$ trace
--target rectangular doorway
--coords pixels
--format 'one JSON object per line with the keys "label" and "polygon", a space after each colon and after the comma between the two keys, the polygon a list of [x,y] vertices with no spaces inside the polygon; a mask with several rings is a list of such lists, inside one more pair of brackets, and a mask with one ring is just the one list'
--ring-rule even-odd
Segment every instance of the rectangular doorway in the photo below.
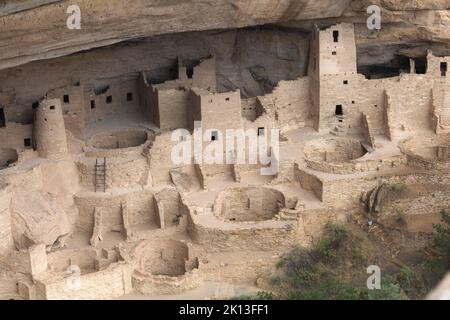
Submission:
{"label": "rectangular doorway", "polygon": [[2,108],[0,108],[0,128],[5,127],[6,125],[6,117],[5,119],[4,109]]}

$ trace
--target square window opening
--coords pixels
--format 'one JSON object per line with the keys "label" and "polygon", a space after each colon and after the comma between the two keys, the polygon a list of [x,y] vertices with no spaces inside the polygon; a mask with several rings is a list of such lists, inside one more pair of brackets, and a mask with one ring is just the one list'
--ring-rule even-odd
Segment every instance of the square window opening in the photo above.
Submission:
{"label": "square window opening", "polygon": [[107,104],[111,104],[112,102],[112,96],[107,96],[106,98],[106,102]]}
{"label": "square window opening", "polygon": [[133,95],[130,91],[128,94],[127,92],[127,101],[133,101]]}
{"label": "square window opening", "polygon": [[343,116],[343,109],[342,105],[336,105],[335,110],[335,115],[338,116]]}
{"label": "square window opening", "polygon": [[31,139],[29,138],[25,138],[24,141],[24,146],[27,147],[31,147]]}
{"label": "square window opening", "polygon": [[265,128],[263,127],[258,127],[258,136],[264,136],[265,134]]}
{"label": "square window opening", "polygon": [[96,100],[91,100],[90,103],[91,109],[95,109],[96,106],[95,101]]}

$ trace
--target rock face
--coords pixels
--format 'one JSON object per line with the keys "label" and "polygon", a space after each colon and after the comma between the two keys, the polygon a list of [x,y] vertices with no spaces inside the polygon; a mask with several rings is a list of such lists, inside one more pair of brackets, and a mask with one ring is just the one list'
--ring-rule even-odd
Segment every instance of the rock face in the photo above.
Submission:
{"label": "rock face", "polygon": [[[48,90],[78,82],[83,83],[98,79],[111,79],[119,76],[136,77],[143,70],[149,71],[152,82],[160,82],[170,79],[170,69],[175,67],[177,58],[181,58],[187,63],[212,55],[216,57],[217,86],[220,91],[240,89],[243,97],[261,95],[282,80],[293,80],[306,74],[309,46],[308,33],[298,31],[292,32],[268,28],[250,28],[233,30],[194,32],[153,37],[131,42],[124,42],[98,49],[50,60],[40,60],[21,66],[0,71],[0,92],[11,90],[11,100],[17,110],[24,108],[23,112],[28,112],[33,101],[41,98]],[[11,117],[11,121],[17,120]]]}
{"label": "rock face", "polygon": [[[223,0],[213,1],[191,0],[137,0],[133,1],[111,0],[82,0],[77,2],[81,11],[81,30],[68,30],[66,23],[68,18],[67,7],[73,3],[66,1],[59,1],[1,17],[0,22],[0,68],[21,64],[28,61],[64,55],[83,50],[115,43],[126,40],[160,34],[202,30],[233,28],[292,20],[335,17],[340,16],[351,0],[246,0]],[[50,1],[39,1],[43,4]],[[10,11],[15,12],[13,7]]]}
{"label": "rock face", "polygon": [[383,31],[373,36],[365,47],[377,49],[391,45],[399,49],[400,44],[419,42],[430,42],[447,43],[450,38],[449,7],[448,0],[409,1],[397,0],[224,0],[211,1],[191,0],[137,0],[133,1],[111,0],[81,0],[77,2],[81,10],[81,30],[69,30],[66,25],[69,15],[66,11],[71,1],[43,0],[36,1],[22,0],[12,2],[0,0],[0,69],[18,65],[35,60],[65,55],[84,50],[107,45],[127,40],[163,34],[203,30],[238,28],[256,25],[282,23],[306,27],[312,23],[330,22],[333,18],[359,24],[363,27],[357,29],[358,42],[367,41],[367,29],[364,25],[368,15],[366,9],[369,4],[376,4],[383,8],[382,15]]}
{"label": "rock face", "polygon": [[56,203],[46,194],[34,191],[30,192],[22,191],[24,192],[16,192],[12,198],[11,207],[13,224],[12,228],[15,245],[19,249],[25,249],[32,245],[42,243],[48,245],[52,245],[60,236],[67,235],[71,230],[69,222],[65,213],[60,206]]}

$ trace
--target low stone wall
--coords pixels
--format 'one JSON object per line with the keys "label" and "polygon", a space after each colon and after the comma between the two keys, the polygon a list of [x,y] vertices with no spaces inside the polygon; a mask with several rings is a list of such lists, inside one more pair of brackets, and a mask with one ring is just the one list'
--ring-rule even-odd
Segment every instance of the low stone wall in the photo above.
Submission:
{"label": "low stone wall", "polygon": [[70,278],[65,278],[53,281],[38,281],[36,290],[38,299],[57,300],[88,300],[109,299],[123,295],[131,292],[132,288],[131,277],[131,269],[129,264],[120,262],[111,265],[104,270],[99,271],[83,275],[79,277],[80,284],[79,288],[70,283]]}
{"label": "low stone wall", "polygon": [[320,200],[324,199],[323,198],[323,183],[319,178],[312,174],[311,174],[300,168],[298,164],[295,164],[294,168],[295,180],[299,182],[303,189],[313,192],[316,197]]}
{"label": "low stone wall", "polygon": [[[106,160],[106,189],[127,188],[145,185],[147,184],[149,172],[149,166],[147,160],[144,156],[136,156],[138,157],[116,159],[108,158]],[[89,190],[94,190],[95,176],[95,159],[87,158],[78,160],[77,165],[81,178],[81,184]],[[103,159],[99,159],[99,164],[103,164]]]}
{"label": "low stone wall", "polygon": [[126,201],[129,212],[130,225],[149,223],[153,223],[159,225],[153,192],[146,190],[135,192],[111,195],[106,195],[100,196],[94,193],[83,195],[75,195],[75,203],[79,210],[79,215],[77,223],[78,228],[85,231],[92,232],[94,225],[94,211],[96,207],[101,209],[103,212],[102,216],[103,226],[110,229],[120,228],[123,226],[122,215],[122,210],[121,203]]}
{"label": "low stone wall", "polygon": [[450,170],[450,158],[446,157],[442,158],[439,157],[439,147],[448,150],[450,143],[450,138],[444,135],[441,137],[435,137],[422,139],[412,138],[402,141],[399,146],[401,150],[406,156],[408,165],[416,168],[430,170]]}
{"label": "low stone wall", "polygon": [[67,269],[72,265],[76,265],[80,268],[82,273],[94,271],[96,269],[95,260],[97,257],[97,251],[93,248],[89,248],[87,249],[66,249],[50,253],[47,255],[48,267],[49,271],[54,272],[67,272]]}
{"label": "low stone wall", "polygon": [[286,248],[292,245],[296,240],[296,222],[271,221],[270,225],[258,224],[249,224],[246,227],[243,222],[236,225],[230,223],[223,227],[211,227],[201,224],[196,217],[191,216],[188,220],[188,232],[195,243],[201,244],[207,252],[222,252],[244,250],[258,250],[269,251],[275,248]]}
{"label": "low stone wall", "polygon": [[305,159],[307,166],[312,169],[323,172],[337,174],[348,174],[360,172],[376,171],[406,165],[407,161],[406,156],[396,156],[388,159],[372,160],[357,160],[346,162],[329,162],[317,161]]}
{"label": "low stone wall", "polygon": [[139,146],[126,148],[106,150],[86,147],[84,150],[86,156],[92,158],[124,158],[136,156],[141,155],[147,145],[147,144]]}
{"label": "low stone wall", "polygon": [[273,219],[278,213],[281,208],[285,206],[285,198],[282,192],[274,189],[262,187],[238,187],[227,189],[219,193],[214,204],[214,213],[217,218],[227,221],[230,220],[238,222],[251,221],[260,221]]}
{"label": "low stone wall", "polygon": [[174,294],[197,287],[201,283],[202,279],[198,269],[198,259],[192,253],[191,244],[184,241],[170,240],[153,240],[142,242],[133,249],[130,256],[133,257],[134,264],[136,269],[132,277],[133,287],[138,291],[145,294]]}
{"label": "low stone wall", "polygon": [[351,138],[336,137],[332,138],[322,138],[313,140],[307,143],[304,148],[305,159],[316,162],[341,163],[360,158],[366,153],[359,140]]}
{"label": "low stone wall", "polygon": [[143,130],[132,129],[128,130],[108,133],[108,132],[99,134],[91,138],[84,149],[86,157],[107,158],[121,158],[141,155],[144,149],[151,147],[152,144],[155,138],[154,133],[149,131]]}
{"label": "low stone wall", "polygon": [[177,294],[198,287],[203,280],[198,270],[196,269],[186,273],[183,275],[174,277],[163,275],[153,275],[146,273],[135,271],[132,277],[133,288],[139,292],[145,294]]}

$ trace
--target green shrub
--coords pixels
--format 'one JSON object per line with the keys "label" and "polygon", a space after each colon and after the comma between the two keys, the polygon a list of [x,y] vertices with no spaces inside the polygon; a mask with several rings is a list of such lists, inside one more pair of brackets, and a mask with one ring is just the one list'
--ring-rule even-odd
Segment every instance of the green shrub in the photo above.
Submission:
{"label": "green shrub", "polygon": [[348,284],[340,282],[337,278],[333,277],[329,277],[315,284],[315,286],[308,289],[299,290],[291,293],[288,298],[292,300],[327,300],[331,299],[338,300],[359,300],[363,298],[367,295],[364,291],[353,287]]}
{"label": "green shrub", "polygon": [[407,188],[406,184],[402,183],[395,183],[397,184],[393,184],[391,187],[393,191],[400,192],[405,191]]}
{"label": "green shrub", "polygon": [[401,286],[391,277],[385,277],[384,281],[382,281],[381,289],[368,290],[368,300],[405,300],[406,296],[402,294]]}
{"label": "green shrub", "polygon": [[441,217],[441,224],[434,224],[433,227],[436,233],[433,240],[433,246],[437,253],[437,256],[433,259],[429,261],[428,265],[433,272],[437,273],[439,277],[443,277],[447,271],[450,267],[450,214],[445,210],[440,211]]}
{"label": "green shrub", "polygon": [[344,226],[334,223],[328,223],[326,226],[327,235],[320,240],[313,250],[312,255],[315,259],[324,261],[326,263],[331,263],[335,261],[337,257],[337,251],[341,246],[343,242],[348,236],[348,230]]}
{"label": "green shrub", "polygon": [[397,274],[397,279],[402,288],[407,292],[411,291],[414,285],[415,277],[415,275],[413,269],[407,266],[404,266],[400,271],[398,275]]}
{"label": "green shrub", "polygon": [[396,222],[401,225],[405,225],[406,224],[406,220],[404,210],[403,208],[397,208],[395,209],[396,215]]}

